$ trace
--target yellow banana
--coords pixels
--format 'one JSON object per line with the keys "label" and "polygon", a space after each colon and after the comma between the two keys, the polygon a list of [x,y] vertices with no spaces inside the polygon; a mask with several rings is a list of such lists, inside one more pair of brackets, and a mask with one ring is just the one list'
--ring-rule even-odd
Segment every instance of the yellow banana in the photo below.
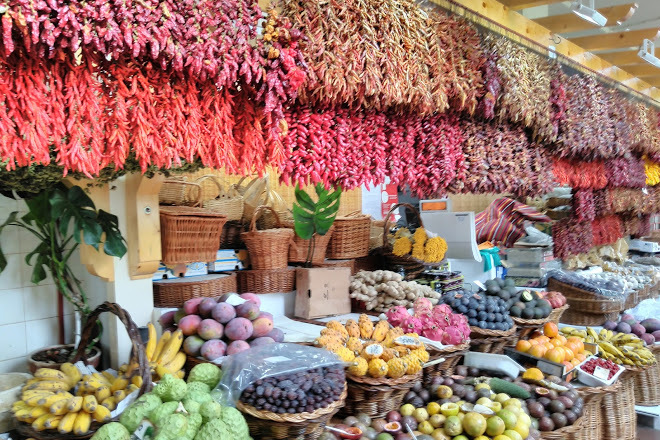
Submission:
{"label": "yellow banana", "polygon": [[28,405],[22,400],[18,400],[13,403],[12,404],[11,408],[13,412],[16,412],[20,410],[33,408]]}
{"label": "yellow banana", "polygon": [[182,379],[185,377],[185,372],[184,370],[180,370],[176,372],[175,375],[177,378]]}
{"label": "yellow banana", "polygon": [[70,412],[77,412],[81,410],[82,408],[83,401],[83,397],[81,396],[77,396],[68,400],[67,406],[67,410]]}
{"label": "yellow banana", "polygon": [[58,392],[43,398],[38,401],[38,404],[44,406],[49,407],[59,401],[63,400],[67,400],[73,397],[69,392]]}
{"label": "yellow banana", "polygon": [[59,423],[58,428],[58,432],[61,434],[67,434],[72,432],[74,424],[78,414],[78,412],[70,412],[63,416]]}
{"label": "yellow banana", "polygon": [[605,351],[620,357],[623,357],[623,355],[619,349],[609,342],[602,341],[597,345]]}
{"label": "yellow banana", "polygon": [[114,398],[116,402],[120,402],[125,399],[126,395],[127,395],[127,391],[126,389],[122,389],[114,392],[112,397]]}
{"label": "yellow banana", "polygon": [[173,360],[168,363],[164,365],[168,370],[175,372],[182,369],[186,363],[187,357],[185,353],[181,351],[178,351],[175,356]]}
{"label": "yellow banana", "polygon": [[160,340],[158,340],[152,359],[152,361],[154,361],[158,360],[165,346],[168,342],[171,337],[172,334],[169,330],[164,332],[161,336]]}
{"label": "yellow banana", "polygon": [[158,360],[158,365],[165,365],[172,361],[176,355],[178,353],[183,342],[183,334],[181,330],[177,329],[172,335],[163,349]]}
{"label": "yellow banana", "polygon": [[62,417],[62,415],[55,415],[51,414],[49,418],[44,421],[44,427],[47,429],[56,429]]}
{"label": "yellow banana", "polygon": [[50,391],[38,390],[26,390],[21,393],[21,397],[23,400],[31,398],[37,396],[44,398],[46,398],[52,395],[55,395],[56,393]]}
{"label": "yellow banana", "polygon": [[117,377],[110,372],[106,370],[105,370],[101,372],[101,374],[108,383],[112,384]]}
{"label": "yellow banana", "polygon": [[28,387],[29,390],[38,390],[57,391],[59,390],[64,391],[68,391],[71,387],[68,382],[57,380],[43,380],[33,384]]}
{"label": "yellow banana", "polygon": [[587,327],[586,332],[587,330],[588,335],[592,337],[595,341],[597,341],[599,340],[599,336],[597,332],[591,327]]}
{"label": "yellow banana", "polygon": [[108,410],[112,411],[116,408],[117,404],[117,400],[113,397],[109,397],[105,399],[104,399],[99,406],[103,406],[107,408]]}
{"label": "yellow banana", "polygon": [[68,363],[68,362],[61,365],[60,370],[65,373],[68,379],[67,380],[72,386],[76,384],[81,380],[82,376],[79,370],[72,363]]}
{"label": "yellow banana", "polygon": [[103,423],[111,419],[111,411],[106,407],[102,405],[99,405],[92,415],[93,419],[99,423]]}
{"label": "yellow banana", "polygon": [[44,425],[46,421],[47,420],[51,417],[51,413],[45,413],[34,420],[32,424],[32,428],[37,431],[42,431],[46,429]]}
{"label": "yellow banana", "polygon": [[161,365],[158,365],[156,368],[156,374],[161,378],[163,378],[166,374],[170,374],[174,375],[175,372],[174,372],[170,370],[166,367]]}
{"label": "yellow banana", "polygon": [[98,403],[94,395],[88,395],[83,398],[83,403],[82,407],[84,412],[91,413],[93,413],[98,405]]}
{"label": "yellow banana", "polygon": [[91,414],[84,411],[80,411],[82,412],[78,412],[77,416],[74,422],[73,429],[74,434],[79,435],[86,434],[89,430],[91,422]]}
{"label": "yellow banana", "polygon": [[142,376],[136,375],[137,376],[133,376],[133,377],[131,380],[132,385],[134,385],[139,388],[141,387],[143,383],[143,379]]}
{"label": "yellow banana", "polygon": [[56,402],[52,405],[51,405],[49,410],[51,414],[57,415],[61,416],[68,412],[68,404],[71,399],[64,399]]}
{"label": "yellow banana", "polygon": [[28,408],[17,410],[19,411],[14,411],[14,415],[16,418],[18,420],[25,423],[31,423],[37,418],[31,415],[37,410],[42,411],[38,415],[42,415],[48,412],[42,407],[28,407]]}
{"label": "yellow banana", "polygon": [[40,406],[39,401],[40,401],[44,398],[42,396],[36,395],[31,397],[23,399],[26,404],[31,407]]}
{"label": "yellow banana", "polygon": [[95,396],[97,401],[99,402],[111,396],[112,394],[109,387],[105,386],[102,387],[96,390]]}
{"label": "yellow banana", "polygon": [[135,371],[137,371],[139,367],[138,363],[135,362],[128,365],[126,365],[126,368],[124,372],[124,376],[127,377],[131,377]]}
{"label": "yellow banana", "polygon": [[562,327],[560,331],[564,334],[566,334],[571,335],[574,331],[575,333],[576,329],[571,327],[567,327],[569,326],[565,327]]}
{"label": "yellow banana", "polygon": [[141,388],[134,384],[130,384],[128,388],[127,386],[126,394],[128,395],[134,392],[135,391],[137,391]]}
{"label": "yellow banana", "polygon": [[63,372],[59,370],[48,368],[39,368],[34,372],[34,377],[46,380],[59,380],[64,382],[68,382],[67,375]]}
{"label": "yellow banana", "polygon": [[150,321],[147,325],[148,331],[148,340],[145,347],[145,352],[148,360],[150,361],[154,359],[154,355],[158,341],[155,327]]}
{"label": "yellow banana", "polygon": [[119,377],[113,382],[111,388],[110,386],[110,391],[114,393],[114,392],[125,389],[129,384],[129,380],[123,377]]}

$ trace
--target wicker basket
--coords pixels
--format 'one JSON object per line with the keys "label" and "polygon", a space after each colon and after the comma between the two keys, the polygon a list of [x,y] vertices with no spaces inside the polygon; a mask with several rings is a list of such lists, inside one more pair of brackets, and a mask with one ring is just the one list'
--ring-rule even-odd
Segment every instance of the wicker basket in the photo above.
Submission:
{"label": "wicker basket", "polygon": [[573,312],[582,312],[592,314],[600,314],[620,312],[624,309],[624,302],[619,300],[611,300],[597,294],[561,282],[551,277],[548,281],[548,290],[561,292],[567,298],[567,302],[570,306]]}
{"label": "wicker basket", "polygon": [[593,314],[576,311],[569,309],[565,311],[561,317],[561,323],[567,324],[585,326],[601,326],[605,321],[609,320],[616,321],[619,315],[619,312],[615,312],[602,314]]}
{"label": "wicker basket", "polygon": [[[103,313],[108,312],[114,314],[124,324],[132,344],[131,363],[137,363],[138,367],[135,374],[139,374],[142,378],[142,385],[138,392],[141,395],[150,391],[152,384],[151,371],[139,330],[128,312],[115,303],[105,302],[93,311],[87,318],[86,324],[82,331],[77,353],[72,361],[74,363],[83,359],[87,348],[91,341],[99,316]],[[90,438],[103,423],[93,422],[88,433],[83,435],[62,435],[56,430],[36,431],[28,424],[17,422],[16,431],[26,438],[32,438],[38,440],[73,440]]]}
{"label": "wicker basket", "polygon": [[550,431],[542,432],[540,438],[543,440],[566,440],[570,436],[582,431],[583,427],[584,419],[584,415],[577,419],[574,424],[554,431]]}
{"label": "wicker basket", "polygon": [[258,410],[239,401],[235,405],[244,415],[248,424],[251,436],[258,439],[271,440],[285,439],[290,440],[314,440],[320,437],[330,420],[344,404],[347,393],[346,388],[339,399],[327,407],[317,410],[312,413],[288,414],[282,414]]}
{"label": "wicker basket", "polygon": [[244,205],[243,196],[232,186],[227,190],[223,187],[216,177],[212,175],[204,175],[195,182],[201,186],[204,180],[210,180],[217,188],[218,196],[211,199],[206,199],[203,190],[201,198],[203,207],[212,211],[217,212],[226,216],[228,221],[240,221],[243,215]]}
{"label": "wicker basket", "polygon": [[414,375],[409,375],[396,379],[361,377],[347,375],[347,396],[345,406],[341,409],[340,413],[343,417],[360,413],[364,413],[373,418],[383,418],[388,412],[399,409],[406,393],[413,387],[415,383],[420,381],[422,377],[422,372]]}
{"label": "wicker basket", "polygon": [[199,206],[202,193],[201,186],[197,183],[187,181],[182,178],[171,178],[165,180],[161,186],[159,193],[159,204],[165,205],[186,206]]}
{"label": "wicker basket", "polygon": [[[292,242],[294,234],[293,230],[287,228],[283,228],[276,213],[272,208],[265,206],[260,206],[257,209],[250,223],[249,231],[241,234],[242,239],[246,245],[250,258],[252,269],[259,270],[286,269],[288,265],[288,259],[289,247]],[[256,226],[256,222],[260,215],[266,211],[271,212],[277,219],[278,228],[262,230],[257,230]]]}
{"label": "wicker basket", "polygon": [[355,266],[355,260],[350,259],[348,260],[325,260],[320,264],[314,266],[317,267],[332,268],[345,267],[351,269],[351,275],[354,275],[356,273]]}
{"label": "wicker basket", "polygon": [[582,429],[566,436],[567,440],[589,440],[600,439],[602,434],[602,430],[601,411],[600,407],[603,399],[608,393],[615,393],[619,391],[621,387],[620,382],[616,382],[612,385],[607,387],[582,387],[575,389],[584,400],[584,406],[582,420]]}
{"label": "wicker basket", "polygon": [[222,273],[186,278],[179,278],[155,281],[153,283],[153,295],[155,307],[182,307],[183,303],[189,299],[200,297],[218,297],[224,294],[237,291],[237,277],[235,273]]}
{"label": "wicker basket", "polygon": [[635,405],[646,406],[656,406],[660,405],[660,360],[657,359],[660,357],[660,345],[656,345],[651,347],[651,348],[655,355],[657,360],[655,364],[634,375],[635,401]]}
{"label": "wicker basket", "polygon": [[417,259],[409,255],[398,256],[392,253],[392,246],[388,243],[389,220],[394,212],[401,207],[406,208],[414,214],[420,227],[424,226],[418,211],[415,207],[407,203],[400,203],[392,206],[386,217],[387,220],[383,226],[382,248],[380,249],[383,259],[384,268],[396,272],[403,268],[406,280],[412,280],[418,277],[424,271],[425,267],[424,262]]}
{"label": "wicker basket", "polygon": [[183,263],[215,261],[221,238],[221,233],[226,220],[225,216],[211,212],[205,209],[179,206],[160,208],[162,261],[167,265]]}
{"label": "wicker basket", "polygon": [[487,330],[476,327],[470,327],[471,331],[470,336],[470,350],[478,352],[487,353],[499,354],[503,353],[504,347],[511,345],[513,341],[517,341],[518,337],[517,334],[518,330],[516,324],[512,328],[507,331]]}
{"label": "wicker basket", "polygon": [[241,233],[245,231],[245,225],[240,221],[227,221],[223,227],[222,232],[221,238],[220,249],[241,249],[245,248],[245,244],[243,242],[241,238]]}
{"label": "wicker basket", "polygon": [[262,270],[244,270],[238,272],[238,292],[243,293],[250,292],[259,294],[280,293],[291,292],[295,290],[296,272],[296,268],[286,268],[284,269]]}
{"label": "wicker basket", "polygon": [[568,310],[570,306],[566,303],[565,305],[559,308],[553,309],[548,318],[548,321],[557,324],[559,324],[560,321],[562,316],[566,310]]}
{"label": "wicker basket", "polygon": [[382,246],[383,241],[384,227],[387,221],[383,220],[377,220],[371,219],[370,231],[369,250],[371,251]]}
{"label": "wicker basket", "polygon": [[353,213],[343,217],[336,217],[334,224],[335,228],[327,250],[327,258],[332,259],[352,259],[367,256],[369,252],[369,242],[371,223],[371,219],[369,216],[357,213]]}
{"label": "wicker basket", "polygon": [[603,440],[637,440],[637,418],[634,406],[635,405],[634,382],[634,373],[627,369],[620,377],[621,388],[619,392],[606,394],[603,398],[601,405],[601,421],[608,421],[602,424],[602,433],[600,437]]}
{"label": "wicker basket", "polygon": [[[464,355],[470,349],[469,341],[462,344],[454,346],[449,346],[440,350],[428,345],[427,350],[430,356],[429,360],[423,369],[423,382],[425,386],[430,385],[435,377],[449,376],[453,374],[453,370],[460,361]],[[437,363],[433,362],[435,361],[444,357],[444,361]]]}
{"label": "wicker basket", "polygon": [[[301,239],[295,232],[293,223],[286,223],[284,227],[294,230],[294,237],[289,249],[289,263],[305,263],[307,260],[310,240]],[[324,261],[328,245],[334,230],[334,224],[325,235],[321,235],[315,234],[314,242],[314,249],[311,262],[315,265],[322,264]]]}
{"label": "wicker basket", "polygon": [[353,272],[354,274],[362,270],[367,271],[373,271],[377,270],[381,267],[380,264],[380,258],[376,255],[371,255],[371,254],[365,257],[361,257],[353,260]]}
{"label": "wicker basket", "polygon": [[545,324],[550,321],[550,316],[542,319],[524,319],[516,317],[511,317],[517,328],[515,335],[510,338],[507,345],[516,345],[518,341],[524,339],[528,339],[531,334],[536,330],[542,329]]}

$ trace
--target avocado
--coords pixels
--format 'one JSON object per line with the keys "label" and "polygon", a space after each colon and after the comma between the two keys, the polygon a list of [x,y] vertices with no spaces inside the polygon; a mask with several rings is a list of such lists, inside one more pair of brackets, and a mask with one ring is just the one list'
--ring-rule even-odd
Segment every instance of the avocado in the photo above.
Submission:
{"label": "avocado", "polygon": [[525,290],[521,293],[521,297],[522,301],[527,302],[529,302],[533,300],[534,298],[531,291],[527,290]]}
{"label": "avocado", "polygon": [[536,307],[533,309],[534,313],[534,319],[541,319],[545,317],[544,315],[544,311],[543,309],[539,307]]}
{"label": "avocado", "polygon": [[517,290],[516,287],[512,286],[510,286],[506,287],[506,289],[509,293],[511,295],[515,295],[517,294]]}
{"label": "avocado", "polygon": [[505,286],[508,287],[515,287],[515,282],[512,278],[508,278],[506,279],[505,280]]}
{"label": "avocado", "polygon": [[514,317],[520,317],[522,313],[522,311],[519,307],[515,306],[512,306],[510,309],[510,315]]}
{"label": "avocado", "polygon": [[534,319],[534,309],[529,307],[522,310],[522,312],[521,317],[524,319]]}

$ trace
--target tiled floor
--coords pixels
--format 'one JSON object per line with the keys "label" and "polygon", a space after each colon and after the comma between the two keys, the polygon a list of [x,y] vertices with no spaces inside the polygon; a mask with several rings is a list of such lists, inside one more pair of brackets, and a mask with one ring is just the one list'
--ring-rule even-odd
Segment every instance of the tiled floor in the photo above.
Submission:
{"label": "tiled floor", "polygon": [[638,429],[639,439],[637,440],[660,440],[660,431],[651,429],[652,428],[647,428],[639,427]]}

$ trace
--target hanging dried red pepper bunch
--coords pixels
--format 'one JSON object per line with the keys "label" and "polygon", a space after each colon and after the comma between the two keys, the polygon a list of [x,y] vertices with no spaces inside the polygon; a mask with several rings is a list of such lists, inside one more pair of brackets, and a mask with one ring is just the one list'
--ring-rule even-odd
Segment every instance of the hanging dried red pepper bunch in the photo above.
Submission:
{"label": "hanging dried red pepper bunch", "polygon": [[619,217],[615,215],[598,218],[591,223],[591,227],[593,236],[593,245],[595,246],[611,244],[615,242],[624,236],[623,223]]}
{"label": "hanging dried red pepper bunch", "polygon": [[553,64],[553,70],[552,79],[550,84],[551,88],[550,102],[552,107],[552,115],[551,119],[552,129],[552,139],[556,139],[559,133],[560,125],[566,113],[566,92],[564,84],[566,77],[558,63]]}
{"label": "hanging dried red pepper bunch", "polygon": [[659,127],[660,121],[657,110],[649,107],[642,103],[629,103],[628,112],[628,121],[631,125],[631,130],[635,136],[634,139],[633,150],[642,154],[645,154],[654,160],[660,159],[660,132]]}
{"label": "hanging dried red pepper bunch", "polygon": [[579,189],[601,189],[607,186],[608,181],[603,161],[584,162],[553,158],[552,163],[552,172],[557,183]]}
{"label": "hanging dried red pepper bunch", "polygon": [[633,236],[642,237],[650,235],[651,231],[651,215],[630,215],[628,216],[622,216],[621,218],[623,222],[623,231],[624,235],[629,235]]}
{"label": "hanging dried red pepper bunch", "polygon": [[635,157],[620,158],[609,160],[605,162],[605,169],[607,176],[609,186],[616,187],[643,188],[646,184],[646,176],[643,159]]}
{"label": "hanging dried red pepper bunch", "polygon": [[612,202],[613,211],[617,213],[624,213],[629,212],[637,214],[654,214],[660,212],[660,191],[655,187],[647,189],[646,193],[638,189],[626,188],[614,188],[610,190]]}
{"label": "hanging dried red pepper bunch", "polygon": [[554,245],[553,252],[556,257],[564,260],[572,256],[588,252],[593,246],[593,236],[591,222],[578,222],[574,220],[564,219],[554,223],[552,227],[552,234]]}
{"label": "hanging dried red pepper bunch", "polygon": [[487,54],[486,59],[482,67],[482,75],[484,79],[485,94],[479,102],[477,114],[486,119],[490,120],[495,118],[495,107],[501,92],[502,88],[501,80],[498,67],[497,68],[498,55],[494,52],[486,50]]}
{"label": "hanging dried red pepper bunch", "polygon": [[595,209],[595,217],[602,217],[613,213],[612,200],[611,194],[610,194],[608,189],[602,189],[598,190],[593,190],[593,198]]}
{"label": "hanging dried red pepper bunch", "polygon": [[593,191],[590,189],[579,189],[574,191],[572,199],[573,211],[576,220],[581,222],[594,220],[596,214],[596,210],[593,195]]}
{"label": "hanging dried red pepper bunch", "polygon": [[465,178],[453,182],[450,188],[451,192],[464,193],[509,193],[519,196],[530,196],[547,193],[551,188],[551,171],[543,152],[539,149],[533,154],[534,147],[530,142],[523,128],[501,123],[497,125],[478,121],[461,120],[465,141],[463,147],[466,169]]}

